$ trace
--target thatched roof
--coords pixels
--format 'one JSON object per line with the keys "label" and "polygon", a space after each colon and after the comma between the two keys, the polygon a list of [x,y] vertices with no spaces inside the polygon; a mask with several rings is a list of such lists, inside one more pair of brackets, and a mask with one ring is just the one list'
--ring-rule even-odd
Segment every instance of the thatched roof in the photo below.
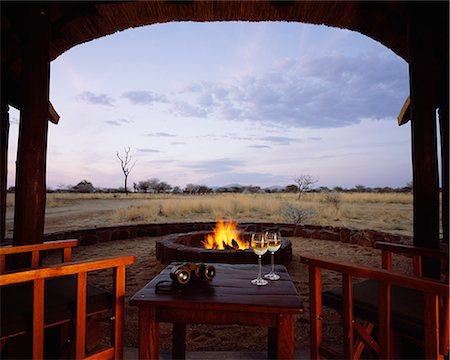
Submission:
{"label": "thatched roof", "polygon": [[[49,16],[51,28],[50,56],[52,60],[74,46],[127,28],[173,21],[292,21],[333,26],[357,31],[379,41],[403,58],[408,62],[407,35],[407,23],[408,13],[412,7],[419,7],[425,21],[432,27],[436,27],[436,34],[442,33],[442,24],[448,24],[448,2],[436,2],[412,3],[400,1],[379,2],[365,1],[186,1],[167,1],[158,1],[105,2],[101,1],[61,2],[14,2],[2,1],[1,28],[2,40],[2,64],[8,69],[9,99],[21,97],[14,93],[20,80],[23,34],[27,26],[26,13],[30,7],[37,6]],[[447,16],[447,22],[438,20],[443,16]],[[437,39],[438,45],[445,40]]]}

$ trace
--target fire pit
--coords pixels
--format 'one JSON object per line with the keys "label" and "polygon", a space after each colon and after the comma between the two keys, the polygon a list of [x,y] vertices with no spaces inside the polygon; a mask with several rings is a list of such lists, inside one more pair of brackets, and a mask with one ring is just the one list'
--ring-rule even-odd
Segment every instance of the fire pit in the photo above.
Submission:
{"label": "fire pit", "polygon": [[[218,245],[207,248],[204,247],[208,236],[214,233],[210,231],[199,231],[190,233],[176,234],[171,234],[156,242],[156,258],[163,263],[169,263],[175,261],[212,262],[231,263],[250,263],[252,264],[257,262],[257,257],[249,247],[241,250],[237,249],[237,243],[242,242],[250,244],[251,233],[247,232],[239,232],[239,242],[234,234],[228,245],[219,246],[224,249],[219,249]],[[275,263],[285,265],[289,264],[292,259],[292,247],[291,242],[287,239],[283,238],[281,247],[275,254]],[[270,264],[270,252],[263,256],[263,263]],[[216,234],[217,227],[214,231]]]}

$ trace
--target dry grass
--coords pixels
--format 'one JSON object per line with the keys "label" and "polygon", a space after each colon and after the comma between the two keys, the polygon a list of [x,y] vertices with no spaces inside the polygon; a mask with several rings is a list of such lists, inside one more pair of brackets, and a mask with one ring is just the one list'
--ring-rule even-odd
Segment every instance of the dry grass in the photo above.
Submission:
{"label": "dry grass", "polygon": [[[231,219],[239,222],[250,221],[290,222],[297,221],[295,216],[288,216],[289,210],[298,209],[300,214],[308,214],[300,221],[310,224],[329,225],[378,230],[411,235],[412,231],[412,194],[380,193],[307,193],[299,201],[297,194],[213,194],[192,196],[188,195],[158,194],[93,194],[69,194],[49,193],[47,197],[47,209],[54,212],[59,208],[63,211],[67,207],[76,207],[80,209],[78,217],[64,221],[58,227],[72,228],[72,222],[76,223],[76,227],[90,227],[99,226],[99,223],[111,225],[118,224],[187,221],[215,221],[220,218]],[[84,205],[97,203],[97,215],[82,213]],[[13,195],[8,193],[8,207],[13,207]],[[46,217],[46,228],[50,231],[52,219]]]}
{"label": "dry grass", "polygon": [[292,222],[291,218],[287,217],[283,210],[288,204],[294,208],[306,210],[310,210],[311,214],[303,222],[314,224],[366,228],[410,234],[412,230],[412,196],[408,194],[339,194],[339,201],[331,201],[323,194],[308,194],[298,201],[296,194],[213,194],[215,195],[194,196],[150,197],[146,199],[137,200],[135,204],[125,209],[118,209],[114,214],[114,221],[119,223],[136,222],[193,221],[214,221],[220,218],[241,221],[257,221]]}

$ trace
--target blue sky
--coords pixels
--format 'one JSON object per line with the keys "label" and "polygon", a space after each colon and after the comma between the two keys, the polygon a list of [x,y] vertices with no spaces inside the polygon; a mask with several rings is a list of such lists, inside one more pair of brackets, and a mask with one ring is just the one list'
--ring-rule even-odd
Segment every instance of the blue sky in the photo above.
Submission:
{"label": "blue sky", "polygon": [[[292,184],[296,175],[309,174],[319,177],[318,186],[402,186],[411,180],[410,125],[398,127],[396,118],[409,92],[407,63],[379,43],[359,33],[329,27],[296,23],[249,23],[243,22],[209,23],[180,22],[131,29],[75,47],[51,62],[50,99],[61,117],[59,125],[49,124],[47,171],[48,187],[76,184],[84,178],[98,187],[120,187],[124,182],[116,152],[129,146],[134,165],[128,183],[154,178],[183,187],[189,183],[217,186],[234,183],[265,186]],[[12,109],[9,163],[9,185],[13,185],[19,113]]]}

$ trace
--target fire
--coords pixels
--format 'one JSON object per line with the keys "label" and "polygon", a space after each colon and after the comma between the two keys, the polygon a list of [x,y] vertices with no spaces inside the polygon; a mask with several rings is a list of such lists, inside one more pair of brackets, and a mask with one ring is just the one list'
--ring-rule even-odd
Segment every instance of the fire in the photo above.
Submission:
{"label": "fire", "polygon": [[231,222],[233,221],[225,222],[220,219],[217,223],[215,228],[213,228],[214,233],[206,236],[203,242],[204,248],[209,249],[215,249],[222,250],[229,249],[244,250],[249,248],[249,243],[245,241],[242,234],[237,228],[237,223]]}

